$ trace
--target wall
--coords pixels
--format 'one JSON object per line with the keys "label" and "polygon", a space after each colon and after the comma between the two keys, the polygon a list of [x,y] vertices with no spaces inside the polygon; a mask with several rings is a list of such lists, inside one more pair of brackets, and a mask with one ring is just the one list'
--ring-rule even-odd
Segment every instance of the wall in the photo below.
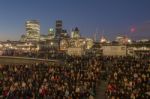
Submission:
{"label": "wall", "polygon": [[80,56],[84,54],[84,50],[81,48],[68,48],[67,53],[69,55],[71,55]]}
{"label": "wall", "polygon": [[126,56],[126,46],[102,46],[103,54],[105,56]]}

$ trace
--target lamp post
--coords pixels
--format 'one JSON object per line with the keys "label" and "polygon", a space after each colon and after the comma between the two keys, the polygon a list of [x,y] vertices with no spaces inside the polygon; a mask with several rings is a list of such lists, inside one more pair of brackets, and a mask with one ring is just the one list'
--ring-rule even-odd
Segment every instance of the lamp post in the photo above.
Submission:
{"label": "lamp post", "polygon": [[32,45],[30,41],[29,46],[29,57],[31,54],[31,45]]}

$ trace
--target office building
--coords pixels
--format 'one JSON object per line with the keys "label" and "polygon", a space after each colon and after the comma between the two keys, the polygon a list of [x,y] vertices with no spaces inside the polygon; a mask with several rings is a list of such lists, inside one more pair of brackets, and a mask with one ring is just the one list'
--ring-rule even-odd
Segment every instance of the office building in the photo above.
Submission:
{"label": "office building", "polygon": [[62,32],[62,20],[56,20],[55,31],[55,35],[56,33],[55,37],[58,39],[60,39],[60,36]]}
{"label": "office building", "polygon": [[54,39],[55,37],[55,32],[53,28],[50,28],[48,31],[48,38],[50,39]]}
{"label": "office building", "polygon": [[29,20],[31,21],[26,21],[25,25],[26,31],[27,42],[28,41],[39,41],[40,37],[40,23],[36,20]]}

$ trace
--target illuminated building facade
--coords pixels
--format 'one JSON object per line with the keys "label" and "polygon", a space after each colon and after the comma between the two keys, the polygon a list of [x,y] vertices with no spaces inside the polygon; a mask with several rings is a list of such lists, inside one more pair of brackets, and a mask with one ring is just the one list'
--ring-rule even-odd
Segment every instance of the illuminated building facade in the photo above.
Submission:
{"label": "illuminated building facade", "polygon": [[130,39],[126,36],[118,36],[117,35],[116,40],[119,44],[128,44],[132,43],[131,40],[132,39]]}
{"label": "illuminated building facade", "polygon": [[62,39],[70,37],[69,36],[67,32],[68,31],[63,29],[60,35],[61,40]]}
{"label": "illuminated building facade", "polygon": [[77,26],[76,28],[72,30],[71,34],[71,38],[80,38],[80,32]]}
{"label": "illuminated building facade", "polygon": [[31,21],[26,21],[25,28],[26,26],[26,31],[27,41],[39,41],[40,37],[40,25],[38,21],[36,20],[29,20]]}
{"label": "illuminated building facade", "polygon": [[69,45],[69,41],[66,39],[64,39],[60,41],[60,50],[65,51],[68,49]]}
{"label": "illuminated building facade", "polygon": [[100,39],[100,43],[107,43],[108,41],[103,35]]}
{"label": "illuminated building facade", "polygon": [[48,31],[48,38],[50,39],[54,39],[55,37],[55,32],[53,28],[50,28]]}
{"label": "illuminated building facade", "polygon": [[25,28],[26,26],[26,34],[21,36],[21,40],[19,41],[22,41],[24,43],[36,43],[37,45],[40,44],[39,47],[40,48],[49,49],[53,48],[58,49],[62,51],[67,51],[69,47],[70,48],[74,48],[89,49],[93,46],[93,41],[91,39],[81,38],[79,29],[77,27],[72,31],[71,38],[70,37],[67,32],[67,30],[63,29],[62,26],[62,21],[60,20],[56,20],[55,29],[51,28],[49,28],[48,33],[49,34],[41,34],[40,31],[40,25],[38,21],[34,20],[29,20],[31,21],[26,21]]}
{"label": "illuminated building facade", "polygon": [[92,39],[88,38],[86,40],[86,49],[91,49],[93,47],[94,43],[94,41]]}

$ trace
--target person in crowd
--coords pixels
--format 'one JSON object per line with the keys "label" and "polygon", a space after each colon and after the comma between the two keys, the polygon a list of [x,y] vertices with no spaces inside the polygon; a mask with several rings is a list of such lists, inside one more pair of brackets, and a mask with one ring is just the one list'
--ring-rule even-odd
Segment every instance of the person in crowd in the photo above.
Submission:
{"label": "person in crowd", "polygon": [[12,99],[64,99],[89,99],[87,98],[93,99],[93,98],[96,94],[96,88],[98,80],[99,80],[101,65],[98,61],[98,59],[94,58],[91,59],[86,57],[79,57],[71,56],[73,57],[69,57],[67,61],[66,60],[63,67],[62,64],[48,64],[43,62],[38,64],[34,63],[30,64],[8,64],[0,65],[0,71],[1,69],[0,76],[0,96],[3,96],[3,98]]}
{"label": "person in crowd", "polygon": [[150,96],[146,95],[146,92],[149,92],[150,90],[149,78],[150,70],[150,57],[146,59],[144,54],[143,57],[138,58],[132,57],[112,57],[107,59],[107,61],[111,61],[112,66],[110,75],[109,76],[108,83],[106,91],[106,97],[109,99],[113,99],[111,98],[118,99],[149,99],[150,97]]}

